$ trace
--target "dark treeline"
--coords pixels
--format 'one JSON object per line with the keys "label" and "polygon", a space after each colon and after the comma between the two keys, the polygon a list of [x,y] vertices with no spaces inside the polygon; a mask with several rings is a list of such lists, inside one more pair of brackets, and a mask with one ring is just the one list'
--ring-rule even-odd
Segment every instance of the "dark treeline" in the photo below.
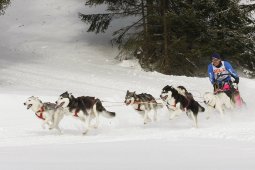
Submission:
{"label": "dark treeline", "polygon": [[[216,52],[220,53],[222,57],[229,61],[242,72],[245,70],[255,71],[255,49],[254,18],[253,14],[255,5],[243,5],[239,4],[239,0],[87,0],[85,5],[93,6],[102,5],[106,5],[106,12],[94,14],[80,14],[81,19],[85,22],[90,25],[88,31],[97,33],[106,31],[112,20],[117,19],[122,19],[133,18],[133,22],[119,29],[114,32],[112,42],[118,45],[120,52],[117,57],[120,59],[125,59],[130,57],[134,57],[138,59],[142,67],[146,70],[155,70],[166,74],[196,76],[202,76],[206,75],[206,69],[209,62],[209,57],[211,53]],[[249,74],[254,77],[254,72]]]}
{"label": "dark treeline", "polygon": [[0,15],[3,15],[5,11],[4,11],[10,3],[10,0],[0,0]]}

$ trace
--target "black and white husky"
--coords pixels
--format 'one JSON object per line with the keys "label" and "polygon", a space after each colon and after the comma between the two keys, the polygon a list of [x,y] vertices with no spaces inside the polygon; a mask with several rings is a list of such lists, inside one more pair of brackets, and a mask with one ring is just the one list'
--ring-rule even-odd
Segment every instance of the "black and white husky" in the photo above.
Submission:
{"label": "black and white husky", "polygon": [[162,99],[169,110],[173,111],[173,112],[170,117],[170,119],[172,119],[178,115],[183,112],[186,112],[187,116],[192,118],[196,127],[197,127],[197,118],[198,112],[203,112],[206,110],[196,101],[195,101],[191,93],[188,93],[186,89],[182,86],[180,86],[177,88],[172,87],[167,85],[162,90],[160,97]]}
{"label": "black and white husky", "polygon": [[107,111],[102,104],[100,100],[94,97],[86,96],[81,96],[76,98],[70,93],[66,92],[62,94],[61,94],[58,100],[56,101],[57,107],[60,107],[67,108],[70,114],[75,117],[80,119],[80,120],[85,122],[86,129],[83,133],[83,135],[87,133],[90,127],[90,122],[94,117],[96,120],[96,125],[93,127],[97,128],[99,123],[99,114],[101,114],[106,117],[109,118],[115,117],[116,114],[113,112]]}
{"label": "black and white husky", "polygon": [[153,96],[149,94],[144,93],[138,94],[135,93],[137,92],[131,92],[128,90],[125,97],[125,101],[124,101],[126,105],[132,105],[135,110],[143,116],[144,124],[146,124],[152,120],[150,118],[148,114],[152,109],[154,112],[154,116],[153,118],[155,122],[157,119],[157,110],[158,108],[162,108],[162,104],[157,102]]}
{"label": "black and white husky", "polygon": [[45,128],[45,124],[47,124],[49,125],[49,129],[53,129],[54,128],[58,130],[60,133],[60,129],[58,125],[60,121],[63,117],[64,115],[63,108],[56,108],[56,104],[48,102],[46,103],[44,103],[37,97],[32,96],[28,98],[24,104],[26,107],[27,105],[27,109],[31,109],[39,119],[43,120],[43,122],[42,127]]}

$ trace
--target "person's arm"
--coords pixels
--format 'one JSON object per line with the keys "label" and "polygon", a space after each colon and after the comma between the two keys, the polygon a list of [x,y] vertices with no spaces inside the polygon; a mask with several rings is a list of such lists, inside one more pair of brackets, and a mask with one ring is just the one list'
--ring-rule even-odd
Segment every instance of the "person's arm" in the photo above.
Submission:
{"label": "person's arm", "polygon": [[235,80],[234,82],[237,83],[239,83],[239,77],[235,70],[234,70],[229,62],[225,61],[224,60],[225,63],[224,64],[226,69],[231,75]]}
{"label": "person's arm", "polygon": [[212,65],[213,64],[209,64],[208,67],[208,73],[209,79],[212,85],[213,84],[215,83],[215,79]]}

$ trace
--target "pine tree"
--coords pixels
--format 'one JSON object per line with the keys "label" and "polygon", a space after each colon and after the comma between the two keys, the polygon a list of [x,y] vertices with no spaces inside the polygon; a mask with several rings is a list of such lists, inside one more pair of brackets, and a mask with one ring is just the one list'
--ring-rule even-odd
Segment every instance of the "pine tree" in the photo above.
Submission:
{"label": "pine tree", "polygon": [[209,55],[214,52],[217,52],[227,59],[233,62],[234,66],[242,66],[243,69],[255,70],[255,49],[254,42],[255,38],[254,29],[254,19],[252,15],[254,11],[254,5],[239,5],[240,0],[151,0],[89,0],[85,5],[96,5],[103,4],[107,6],[107,12],[102,14],[80,14],[83,21],[90,24],[88,31],[103,32],[107,29],[111,21],[116,18],[133,17],[135,22],[114,32],[113,42],[119,45],[120,51],[119,57],[128,56],[132,55],[139,59],[141,66],[146,69],[153,70],[168,74],[185,75],[206,75],[205,71],[209,60]]}
{"label": "pine tree", "polygon": [[132,23],[120,29],[115,31],[113,34],[114,37],[112,41],[113,43],[118,44],[120,49],[124,49],[125,48],[129,50],[122,50],[118,57],[122,58],[129,54],[123,54],[127,52],[133,55],[135,55],[131,52],[138,51],[139,48],[134,49],[132,46],[133,42],[139,43],[142,36],[137,30],[141,29],[143,25],[143,19],[140,17],[136,17],[142,15],[142,11],[141,6],[143,1],[135,0],[89,0],[84,4],[91,6],[106,5],[107,7],[106,12],[102,13],[92,14],[84,14],[80,13],[81,20],[90,25],[88,32],[96,32],[94,33],[105,32],[108,28],[110,23],[115,19],[133,17],[139,18]]}
{"label": "pine tree", "polygon": [[10,0],[0,0],[0,15],[2,15],[6,12],[4,11],[10,3]]}

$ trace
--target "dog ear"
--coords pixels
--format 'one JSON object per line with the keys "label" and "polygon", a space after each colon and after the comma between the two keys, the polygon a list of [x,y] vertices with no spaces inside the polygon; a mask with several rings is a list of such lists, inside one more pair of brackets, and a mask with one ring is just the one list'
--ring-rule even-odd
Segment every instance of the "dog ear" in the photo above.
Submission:
{"label": "dog ear", "polygon": [[72,96],[72,93],[69,93],[69,98],[73,97]]}

